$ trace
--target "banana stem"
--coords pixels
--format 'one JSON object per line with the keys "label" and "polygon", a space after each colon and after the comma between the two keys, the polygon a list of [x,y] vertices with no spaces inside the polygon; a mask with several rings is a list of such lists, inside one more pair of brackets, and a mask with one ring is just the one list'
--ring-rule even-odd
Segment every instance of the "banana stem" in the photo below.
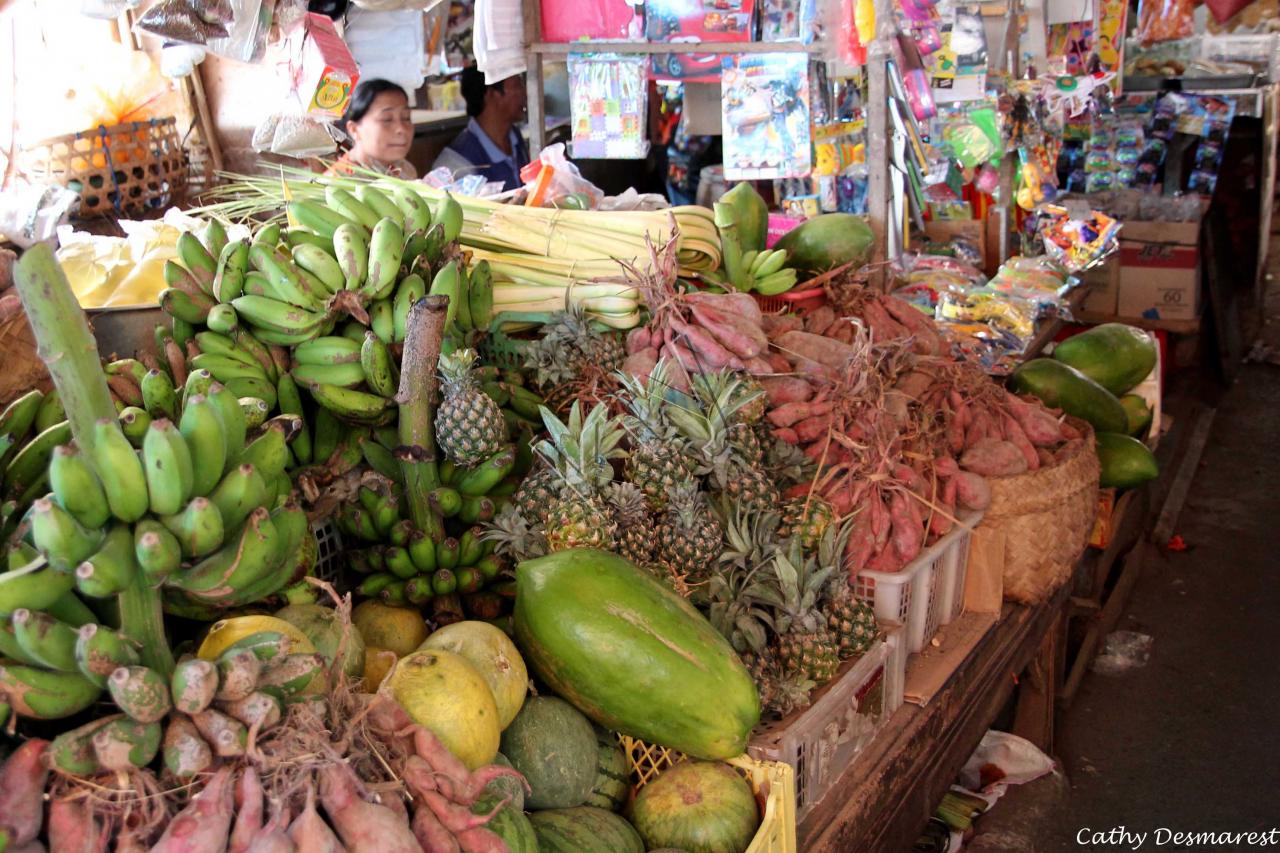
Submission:
{"label": "banana stem", "polygon": [[154,670],[167,680],[172,675],[175,663],[164,629],[162,603],[158,588],[151,587],[143,572],[137,570],[131,583],[118,597],[122,633],[139,645],[139,654],[143,664]]}
{"label": "banana stem", "polygon": [[115,418],[117,414],[100,364],[97,344],[90,331],[86,317],[50,247],[45,244],[37,244],[25,252],[15,267],[15,282],[27,317],[37,342],[38,353],[50,373],[68,417],[73,437],[83,453],[92,455],[94,424],[100,418]]}
{"label": "banana stem", "polygon": [[[15,280],[27,317],[37,341],[39,355],[49,371],[67,413],[73,437],[83,453],[92,454],[95,421],[104,418],[115,419],[116,413],[99,359],[97,345],[90,331],[86,317],[52,251],[47,245],[38,244],[26,252],[16,265]],[[150,587],[140,570],[129,587],[118,596],[122,632],[138,643],[142,660],[167,678],[172,671],[174,663],[164,629],[160,592]]]}
{"label": "banana stem", "polygon": [[401,444],[396,453],[404,475],[406,499],[409,505],[411,518],[416,527],[438,542],[444,535],[443,520],[431,507],[428,497],[440,485],[434,434],[434,417],[438,384],[437,366],[443,339],[449,300],[447,296],[435,295],[421,298],[410,308],[402,357],[400,384],[396,399],[399,405],[399,436]]}

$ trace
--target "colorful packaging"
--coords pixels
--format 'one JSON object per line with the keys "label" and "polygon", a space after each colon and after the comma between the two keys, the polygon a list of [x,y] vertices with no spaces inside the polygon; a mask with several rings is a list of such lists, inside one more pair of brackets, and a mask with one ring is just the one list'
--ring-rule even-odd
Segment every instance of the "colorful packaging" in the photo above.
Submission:
{"label": "colorful packaging", "polygon": [[722,70],[723,154],[725,177],[729,180],[750,180],[808,176],[811,170],[808,58],[805,54],[755,54],[724,57]]}
{"label": "colorful packaging", "polygon": [[339,119],[345,111],[360,75],[357,65],[349,49],[337,32],[332,19],[317,13],[307,13],[302,57],[295,83],[295,88],[308,114]]}
{"label": "colorful packaging", "polygon": [[567,64],[570,81],[572,148],[574,158],[642,159],[647,155],[649,145],[646,124],[648,94],[645,57],[610,54],[570,54]]}
{"label": "colorful packaging", "polygon": [[641,7],[626,0],[541,0],[541,17],[542,39],[547,42],[565,43],[586,40],[642,41],[644,37]]}
{"label": "colorful packaging", "polygon": [[[645,5],[645,34],[649,42],[706,42],[727,43],[751,41],[755,0],[650,0]],[[728,59],[709,49],[708,53],[656,54],[652,56],[651,75],[654,79],[694,82],[715,82],[720,80],[722,59]]]}

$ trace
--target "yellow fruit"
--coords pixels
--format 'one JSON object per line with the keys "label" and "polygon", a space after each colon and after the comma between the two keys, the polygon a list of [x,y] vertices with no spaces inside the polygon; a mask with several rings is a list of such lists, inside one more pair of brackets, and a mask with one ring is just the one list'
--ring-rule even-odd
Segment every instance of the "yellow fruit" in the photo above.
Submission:
{"label": "yellow fruit", "polygon": [[435,649],[415,652],[401,659],[390,676],[389,687],[392,694],[415,722],[431,730],[456,757],[472,770],[491,763],[498,753],[501,731],[493,695],[483,677],[465,658],[451,652]]}
{"label": "yellow fruit", "polygon": [[463,621],[442,627],[427,638],[419,649],[440,649],[460,655],[473,665],[488,684],[494,697],[498,712],[500,729],[505,729],[515,717],[523,705],[528,691],[528,675],[526,665],[511,639],[497,627],[482,621]]}
{"label": "yellow fruit", "polygon": [[364,652],[363,675],[363,685],[365,693],[376,693],[386,676],[395,665],[398,659],[394,653],[386,649],[373,646],[366,646]]}
{"label": "yellow fruit", "polygon": [[276,617],[288,621],[304,633],[312,642],[316,649],[332,666],[341,647],[342,651],[341,668],[350,679],[357,680],[363,675],[365,658],[365,646],[361,633],[354,626],[347,632],[334,609],[316,604],[298,604],[287,606],[276,613]]}
{"label": "yellow fruit", "polygon": [[411,608],[389,606],[373,600],[366,600],[355,607],[352,616],[352,621],[359,630],[367,645],[391,650],[400,657],[410,654],[423,642],[429,632],[426,624],[418,610]]}
{"label": "yellow fruit", "polygon": [[216,660],[231,645],[253,634],[261,632],[276,632],[286,635],[292,640],[293,644],[289,651],[295,654],[307,654],[316,652],[316,648],[301,630],[283,619],[265,615],[235,617],[221,620],[212,626],[197,651],[197,657],[206,660]]}

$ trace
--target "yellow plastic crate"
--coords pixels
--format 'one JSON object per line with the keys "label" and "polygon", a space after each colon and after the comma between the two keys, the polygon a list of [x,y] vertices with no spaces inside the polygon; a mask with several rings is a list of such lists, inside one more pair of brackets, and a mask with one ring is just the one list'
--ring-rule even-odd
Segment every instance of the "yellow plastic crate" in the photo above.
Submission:
{"label": "yellow plastic crate", "polygon": [[[736,768],[748,781],[761,804],[762,818],[756,835],[747,849],[747,853],[797,853],[795,778],[793,768],[784,763],[756,760],[744,755],[726,762]],[[665,769],[685,759],[683,754],[662,746],[652,745],[625,735],[619,735],[619,740],[627,757],[633,783],[638,789]]]}

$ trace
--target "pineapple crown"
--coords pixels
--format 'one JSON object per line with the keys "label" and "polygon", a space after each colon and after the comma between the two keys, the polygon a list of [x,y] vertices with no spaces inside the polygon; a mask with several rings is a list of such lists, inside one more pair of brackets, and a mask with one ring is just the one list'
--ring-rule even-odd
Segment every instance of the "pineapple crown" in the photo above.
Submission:
{"label": "pineapple crown", "polygon": [[816,607],[828,581],[839,566],[820,567],[816,559],[804,556],[798,540],[792,539],[785,550],[779,548],[771,562],[772,574],[771,582],[763,587],[762,600],[781,611],[775,619],[775,630],[784,635],[793,626],[814,630],[822,624]]}
{"label": "pineapple crown", "polygon": [[578,361],[583,357],[590,357],[595,348],[595,343],[603,337],[580,305],[572,302],[568,310],[555,313],[552,319],[543,326],[541,337],[527,345],[525,367],[534,371],[537,384],[543,386],[559,384],[573,379],[577,373]]}
{"label": "pineapple crown", "polygon": [[670,440],[675,432],[666,416],[669,406],[667,395],[671,388],[669,382],[670,362],[663,357],[654,367],[646,379],[621,371],[615,372],[620,384],[619,398],[630,413],[623,420],[625,427],[641,441]]}
{"label": "pineapple crown", "polygon": [[682,525],[688,527],[695,522],[698,511],[706,506],[705,499],[696,482],[684,482],[671,487],[668,511],[677,515]]}
{"label": "pineapple crown", "polygon": [[547,544],[541,528],[537,526],[530,526],[527,520],[514,505],[509,504],[503,507],[492,521],[486,524],[480,539],[495,542],[495,552],[500,556],[509,558],[517,562],[545,555],[547,551]]}
{"label": "pineapple crown", "polygon": [[462,348],[449,353],[442,353],[439,358],[438,368],[447,387],[456,387],[476,384],[472,375],[472,368],[478,357],[477,352],[470,348]]}
{"label": "pineapple crown", "polygon": [[648,506],[646,498],[642,490],[637,486],[629,482],[616,482],[609,485],[608,500],[616,511],[620,520],[635,522],[643,520],[648,515]]}
{"label": "pineapple crown", "polygon": [[743,383],[729,371],[691,376],[693,397],[684,397],[685,405],[674,403],[668,408],[667,415],[673,425],[703,456],[704,469],[701,473],[730,461],[737,455],[729,441],[729,429],[735,415],[742,407],[754,399],[753,395],[743,393]]}
{"label": "pineapple crown", "polygon": [[774,480],[784,484],[798,484],[812,479],[816,464],[797,446],[774,438],[767,446],[764,466]]}
{"label": "pineapple crown", "polygon": [[583,495],[599,493],[613,480],[613,470],[609,460],[626,457],[626,453],[619,446],[624,434],[616,417],[611,417],[605,404],[598,404],[583,418],[581,403],[575,402],[570,411],[568,423],[562,422],[546,406],[540,407],[543,420],[550,437],[539,442],[534,448],[555,470],[564,484]]}

